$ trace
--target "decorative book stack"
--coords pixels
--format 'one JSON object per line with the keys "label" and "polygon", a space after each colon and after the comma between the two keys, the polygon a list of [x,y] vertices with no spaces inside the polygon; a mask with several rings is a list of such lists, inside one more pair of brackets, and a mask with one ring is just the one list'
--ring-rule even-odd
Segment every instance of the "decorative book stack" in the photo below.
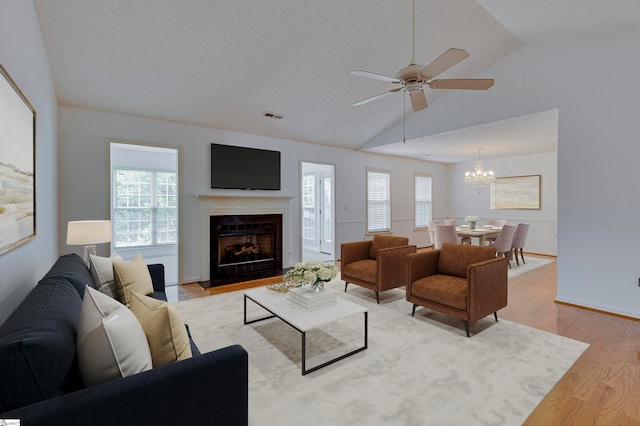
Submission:
{"label": "decorative book stack", "polygon": [[332,291],[311,291],[306,287],[291,288],[287,294],[287,298],[291,301],[304,308],[310,310],[322,308],[336,304],[336,294]]}

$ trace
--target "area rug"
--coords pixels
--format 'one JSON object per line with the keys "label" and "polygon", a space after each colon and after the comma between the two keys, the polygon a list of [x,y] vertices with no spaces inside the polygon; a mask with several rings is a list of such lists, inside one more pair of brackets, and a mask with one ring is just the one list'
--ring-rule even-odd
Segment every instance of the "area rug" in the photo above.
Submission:
{"label": "area rug", "polygon": [[[461,322],[425,309],[417,309],[415,318],[411,316],[411,304],[405,300],[403,290],[383,292],[378,306],[372,291],[353,285],[344,293],[343,281],[335,280],[326,289],[369,309],[369,332],[368,349],[305,376],[301,375],[301,335],[277,318],[243,326],[243,291],[183,301],[175,304],[189,325],[196,344],[204,352],[232,344],[241,344],[249,353],[249,420],[252,425],[520,425],[589,345],[584,343],[503,320],[496,323],[491,316],[471,325],[472,338],[467,338]],[[307,368],[362,344],[363,316],[358,315],[307,333]],[[249,319],[262,316],[265,312],[248,302]]]}
{"label": "area rug", "polygon": [[554,260],[548,258],[528,256],[525,253],[525,260],[527,262],[523,264],[520,258],[520,264],[518,267],[514,259],[510,262],[512,267],[508,270],[509,279],[514,277],[525,273],[550,263],[554,261]]}

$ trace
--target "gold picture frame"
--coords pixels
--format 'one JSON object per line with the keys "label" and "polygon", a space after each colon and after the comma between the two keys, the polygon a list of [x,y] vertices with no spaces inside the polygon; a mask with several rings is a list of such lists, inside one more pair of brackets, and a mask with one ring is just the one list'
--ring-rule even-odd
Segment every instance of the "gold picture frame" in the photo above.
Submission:
{"label": "gold picture frame", "polygon": [[541,175],[527,175],[525,176],[517,176],[496,178],[494,183],[491,184],[490,195],[490,209],[541,209],[541,204],[540,191]]}
{"label": "gold picture frame", "polygon": [[0,225],[0,254],[5,253],[35,238],[36,230],[35,206],[36,202],[35,189],[35,151],[36,111],[1,64],[0,65]]}

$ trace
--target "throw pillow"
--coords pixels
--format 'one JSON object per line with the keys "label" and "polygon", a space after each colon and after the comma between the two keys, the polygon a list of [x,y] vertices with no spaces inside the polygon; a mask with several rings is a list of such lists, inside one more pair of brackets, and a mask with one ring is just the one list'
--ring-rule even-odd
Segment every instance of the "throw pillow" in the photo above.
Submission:
{"label": "throw pillow", "polygon": [[144,295],[153,293],[153,286],[150,274],[146,263],[142,256],[138,253],[131,261],[120,261],[114,260],[113,265],[115,284],[118,291],[118,300],[128,306],[130,302],[129,299],[129,292],[134,291]]}
{"label": "throw pillow", "polygon": [[112,252],[111,257],[103,257],[91,254],[90,255],[90,271],[94,283],[94,287],[103,293],[115,299],[118,299],[118,295],[113,272],[113,260],[123,261],[123,260],[119,254],[115,252]]}
{"label": "throw pillow", "polygon": [[91,386],[115,379],[132,375],[152,368],[152,362],[150,350],[143,329],[133,313],[119,302],[88,286],[84,295],[77,332],[77,350],[78,364],[81,376],[86,386]]}
{"label": "throw pillow", "polygon": [[130,292],[130,308],[141,324],[148,341],[154,368],[163,365],[184,359],[190,358],[192,354],[189,340],[185,325],[177,309],[165,301],[158,300],[135,292]]}

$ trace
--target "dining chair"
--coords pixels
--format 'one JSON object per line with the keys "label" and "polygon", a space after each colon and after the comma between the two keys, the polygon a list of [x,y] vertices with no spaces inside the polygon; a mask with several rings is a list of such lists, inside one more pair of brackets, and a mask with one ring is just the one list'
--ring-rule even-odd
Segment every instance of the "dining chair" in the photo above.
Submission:
{"label": "dining chair", "polygon": [[519,266],[518,251],[524,265],[526,263],[523,254],[523,248],[525,244],[529,228],[529,223],[519,223],[516,227],[512,243],[512,251],[516,261],[518,267]]}
{"label": "dining chair", "polygon": [[[444,224],[446,225],[450,225],[457,226],[457,220],[453,218],[449,218],[451,219],[445,219]],[[471,237],[462,237],[459,239],[459,243],[464,244],[471,244]]]}
{"label": "dining chair", "polygon": [[[496,249],[496,255],[506,257],[508,261],[511,253],[512,244],[516,226],[514,225],[504,225],[502,228],[495,241],[488,245]],[[510,260],[508,263],[509,268],[511,268]]]}
{"label": "dining chair", "polygon": [[457,234],[455,225],[440,225],[436,224],[434,231],[435,236],[434,249],[438,249],[442,248],[442,244],[445,242],[456,244],[461,244]]}
{"label": "dining chair", "polygon": [[[507,221],[503,219],[487,219],[486,222],[486,226],[503,227],[506,223]],[[488,244],[496,240],[497,236],[489,236],[491,237],[486,237],[485,240]]]}
{"label": "dining chair", "polygon": [[440,220],[434,220],[428,222],[428,227],[430,239],[431,244],[435,246],[435,235],[434,233],[435,225],[444,223]]}

